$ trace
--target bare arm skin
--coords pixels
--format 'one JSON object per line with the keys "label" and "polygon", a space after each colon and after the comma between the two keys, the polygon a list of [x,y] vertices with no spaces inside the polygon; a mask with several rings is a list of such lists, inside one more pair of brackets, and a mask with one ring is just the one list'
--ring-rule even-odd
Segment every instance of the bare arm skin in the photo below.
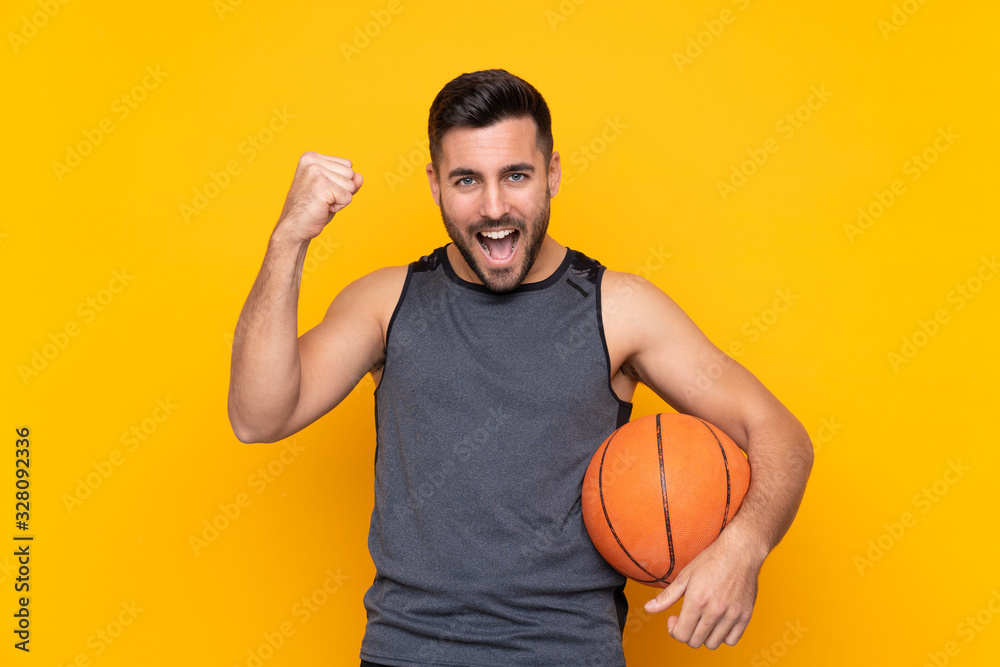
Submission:
{"label": "bare arm skin", "polygon": [[[776,546],[795,518],[812,465],[813,449],[804,427],[752,374],[710,342],[684,312],[667,295],[646,280],[630,274],[606,271],[602,288],[602,306],[605,330],[613,369],[612,385],[621,397],[630,397],[637,382],[644,383],[678,411],[700,417],[724,430],[746,453],[752,470],[750,488],[738,513],[712,544],[679,573],[674,582],[645,606],[652,613],[663,611],[685,596],[680,615],[668,618],[668,633],[694,648],[704,645],[713,650],[723,643],[735,645],[749,622],[756,597],[758,573],[767,555]],[[715,377],[705,386],[706,377]]]}
{"label": "bare arm skin", "polygon": [[298,293],[308,244],[353,197],[362,184],[362,175],[355,173],[349,160],[307,152],[300,160],[284,208],[269,241],[262,267],[241,313],[234,336],[228,406],[228,413],[236,437],[243,442],[274,442],[301,430],[337,405],[367,372],[380,369],[384,353],[384,332],[387,318],[405,277],[405,267],[391,267],[374,272],[348,285],[333,301],[322,322],[298,338],[297,331]]}

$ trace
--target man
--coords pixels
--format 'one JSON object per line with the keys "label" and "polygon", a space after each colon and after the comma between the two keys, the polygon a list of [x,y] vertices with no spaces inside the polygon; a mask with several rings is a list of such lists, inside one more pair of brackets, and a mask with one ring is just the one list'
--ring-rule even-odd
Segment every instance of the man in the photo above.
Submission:
{"label": "man", "polygon": [[[369,617],[361,653],[362,665],[624,665],[621,637],[627,608],[623,578],[602,560],[586,536],[580,506],[582,478],[591,456],[603,439],[630,417],[632,392],[641,381],[680,412],[696,415],[720,427],[746,451],[752,470],[752,484],[739,512],[715,542],[679,573],[674,583],[645,605],[656,614],[685,597],[680,613],[666,620],[671,636],[694,647],[737,643],[751,617],[760,567],[794,518],[812,464],[812,447],[802,425],[751,374],[716,348],[671,299],[649,282],[605,267],[547,235],[551,198],[559,191],[560,153],[554,152],[549,109],[533,86],[501,69],[461,75],[444,87],[430,107],[428,182],[452,242],[406,267],[386,267],[356,280],[335,297],[323,321],[297,339],[297,293],[308,244],[358,192],[364,180],[347,159],[311,153],[303,155],[235,334],[228,410],[235,433],[242,442],[274,442],[301,430],[336,406],[368,372],[376,383],[375,503],[368,540],[377,575],[364,600]],[[696,382],[709,368],[715,378],[710,388]]]}

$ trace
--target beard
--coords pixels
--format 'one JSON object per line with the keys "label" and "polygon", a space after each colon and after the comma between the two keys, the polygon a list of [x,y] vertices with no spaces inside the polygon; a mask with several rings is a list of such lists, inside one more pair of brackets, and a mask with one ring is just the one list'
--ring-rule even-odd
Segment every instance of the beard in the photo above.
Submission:
{"label": "beard", "polygon": [[[466,262],[487,289],[498,294],[509,292],[520,286],[533,265],[546,235],[550,214],[549,188],[546,188],[545,208],[527,225],[524,220],[508,215],[496,220],[484,218],[471,225],[465,233],[458,229],[446,212],[444,206],[440,207],[442,218],[447,232]],[[478,232],[503,229],[516,229],[515,251],[520,251],[520,263],[510,267],[496,268],[484,265],[481,248],[477,236]]]}

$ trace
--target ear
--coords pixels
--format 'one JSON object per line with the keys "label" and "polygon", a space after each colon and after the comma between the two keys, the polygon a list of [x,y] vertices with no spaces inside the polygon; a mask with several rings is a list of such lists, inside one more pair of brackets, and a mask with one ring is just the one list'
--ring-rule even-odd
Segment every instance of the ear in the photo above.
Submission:
{"label": "ear", "polygon": [[550,160],[547,177],[550,193],[550,197],[554,197],[558,193],[561,180],[561,167],[560,154],[554,151]]}
{"label": "ear", "polygon": [[428,163],[426,166],[426,172],[432,194],[435,204],[439,207],[441,206],[440,197],[440,184],[436,175],[433,163]]}

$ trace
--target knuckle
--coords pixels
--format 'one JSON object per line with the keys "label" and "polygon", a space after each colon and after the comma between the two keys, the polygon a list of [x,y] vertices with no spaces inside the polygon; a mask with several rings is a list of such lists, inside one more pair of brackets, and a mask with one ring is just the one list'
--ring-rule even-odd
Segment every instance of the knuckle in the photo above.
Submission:
{"label": "knuckle", "polygon": [[732,607],[725,610],[724,617],[728,620],[732,621],[737,622],[741,620],[743,615],[743,611],[736,607]]}
{"label": "knuckle", "polygon": [[319,163],[312,161],[306,163],[302,170],[309,175],[318,175],[323,173],[323,167]]}

